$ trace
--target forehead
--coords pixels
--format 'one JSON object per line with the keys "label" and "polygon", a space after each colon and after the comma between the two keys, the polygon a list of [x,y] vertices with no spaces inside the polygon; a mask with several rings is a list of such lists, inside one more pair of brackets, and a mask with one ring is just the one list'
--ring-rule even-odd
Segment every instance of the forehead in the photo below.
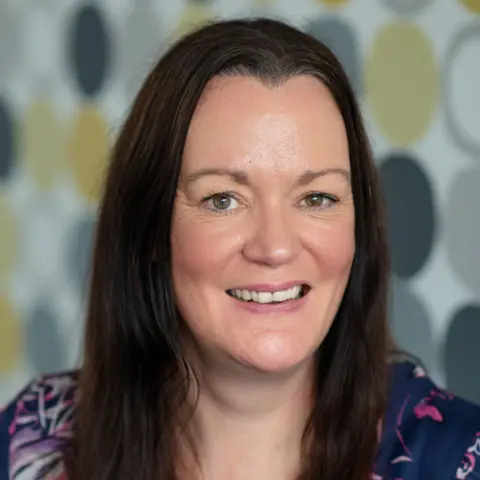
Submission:
{"label": "forehead", "polygon": [[216,77],[210,81],[202,95],[190,125],[185,148],[183,169],[190,170],[195,167],[216,166],[220,167],[246,165],[272,167],[312,168],[321,166],[348,168],[348,143],[342,116],[327,87],[310,75],[294,77],[275,87],[270,86],[253,77],[243,76]]}

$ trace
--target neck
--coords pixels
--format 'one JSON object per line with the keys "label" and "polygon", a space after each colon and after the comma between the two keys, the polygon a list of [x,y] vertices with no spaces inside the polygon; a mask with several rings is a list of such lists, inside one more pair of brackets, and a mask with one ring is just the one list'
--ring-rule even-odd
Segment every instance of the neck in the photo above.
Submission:
{"label": "neck", "polygon": [[197,376],[199,389],[191,393],[199,400],[193,416],[189,433],[197,459],[196,471],[200,467],[204,477],[209,479],[226,478],[233,480],[237,478],[291,479],[296,477],[300,464],[302,436],[311,407],[312,363],[306,363],[286,372],[261,372],[228,360],[222,362],[209,360],[195,354],[194,368]]}

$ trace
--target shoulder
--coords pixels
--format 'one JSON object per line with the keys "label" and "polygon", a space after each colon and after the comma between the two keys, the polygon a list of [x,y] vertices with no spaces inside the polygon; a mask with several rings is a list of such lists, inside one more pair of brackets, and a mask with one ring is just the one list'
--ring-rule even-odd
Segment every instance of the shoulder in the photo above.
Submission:
{"label": "shoulder", "polygon": [[378,475],[379,479],[401,478],[405,480],[428,479],[457,479],[461,480],[478,478],[480,474],[480,407],[466,401],[435,385],[422,368],[409,363],[392,365],[390,394],[377,461],[377,473],[382,469],[383,475]]}
{"label": "shoulder", "polygon": [[48,478],[61,478],[60,473],[51,475],[55,470],[59,470],[62,452],[72,435],[72,425],[74,408],[77,391],[77,376],[75,372],[65,373],[38,377],[24,388],[9,404],[0,411],[0,478],[7,478],[14,480],[41,478],[46,478],[46,471],[50,472]]}

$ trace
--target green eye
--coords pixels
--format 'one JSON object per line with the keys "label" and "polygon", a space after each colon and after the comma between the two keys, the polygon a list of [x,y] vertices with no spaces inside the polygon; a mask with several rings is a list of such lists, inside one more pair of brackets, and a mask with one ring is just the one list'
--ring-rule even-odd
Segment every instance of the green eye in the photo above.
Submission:
{"label": "green eye", "polygon": [[227,212],[234,209],[238,208],[238,201],[234,197],[234,196],[228,193],[221,192],[221,193],[212,194],[204,200],[210,210],[218,212]]}
{"label": "green eye", "polygon": [[312,193],[306,196],[301,202],[308,208],[325,208],[336,202],[336,200],[328,195],[316,192],[317,193]]}
{"label": "green eye", "polygon": [[305,197],[305,202],[308,207],[317,207],[322,205],[324,200],[324,197],[319,194],[314,193],[316,194],[307,195],[309,196]]}
{"label": "green eye", "polygon": [[211,198],[212,204],[212,206],[216,209],[221,210],[225,210],[229,208],[232,202],[232,197],[226,194],[216,194]]}

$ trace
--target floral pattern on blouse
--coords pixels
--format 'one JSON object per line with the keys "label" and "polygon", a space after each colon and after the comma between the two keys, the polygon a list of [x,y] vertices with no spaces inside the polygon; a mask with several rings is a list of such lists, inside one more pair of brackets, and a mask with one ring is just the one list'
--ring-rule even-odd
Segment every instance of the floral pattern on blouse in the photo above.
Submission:
{"label": "floral pattern on blouse", "polygon": [[457,468],[456,475],[455,479],[460,480],[464,480],[470,478],[480,478],[480,470],[477,465],[480,461],[480,432],[477,432],[473,440],[472,441],[472,445],[468,447],[466,451],[463,459],[461,465]]}
{"label": "floral pattern on blouse", "polygon": [[[480,480],[480,408],[460,399],[449,392],[435,386],[427,376],[424,370],[409,363],[393,365],[392,371],[391,394],[375,464],[372,468],[372,480]],[[62,461],[62,451],[67,448],[72,435],[73,417],[77,392],[76,373],[40,377],[19,394],[16,399],[0,412],[0,480],[67,480]]]}
{"label": "floral pattern on blouse", "polygon": [[[62,462],[62,450],[68,445],[68,441],[72,436],[72,423],[74,408],[76,377],[72,374],[65,374],[40,377],[26,388],[9,407],[0,413],[0,480],[66,480]],[[7,472],[3,470],[2,455],[6,456]],[[7,443],[3,443],[6,436]]]}

